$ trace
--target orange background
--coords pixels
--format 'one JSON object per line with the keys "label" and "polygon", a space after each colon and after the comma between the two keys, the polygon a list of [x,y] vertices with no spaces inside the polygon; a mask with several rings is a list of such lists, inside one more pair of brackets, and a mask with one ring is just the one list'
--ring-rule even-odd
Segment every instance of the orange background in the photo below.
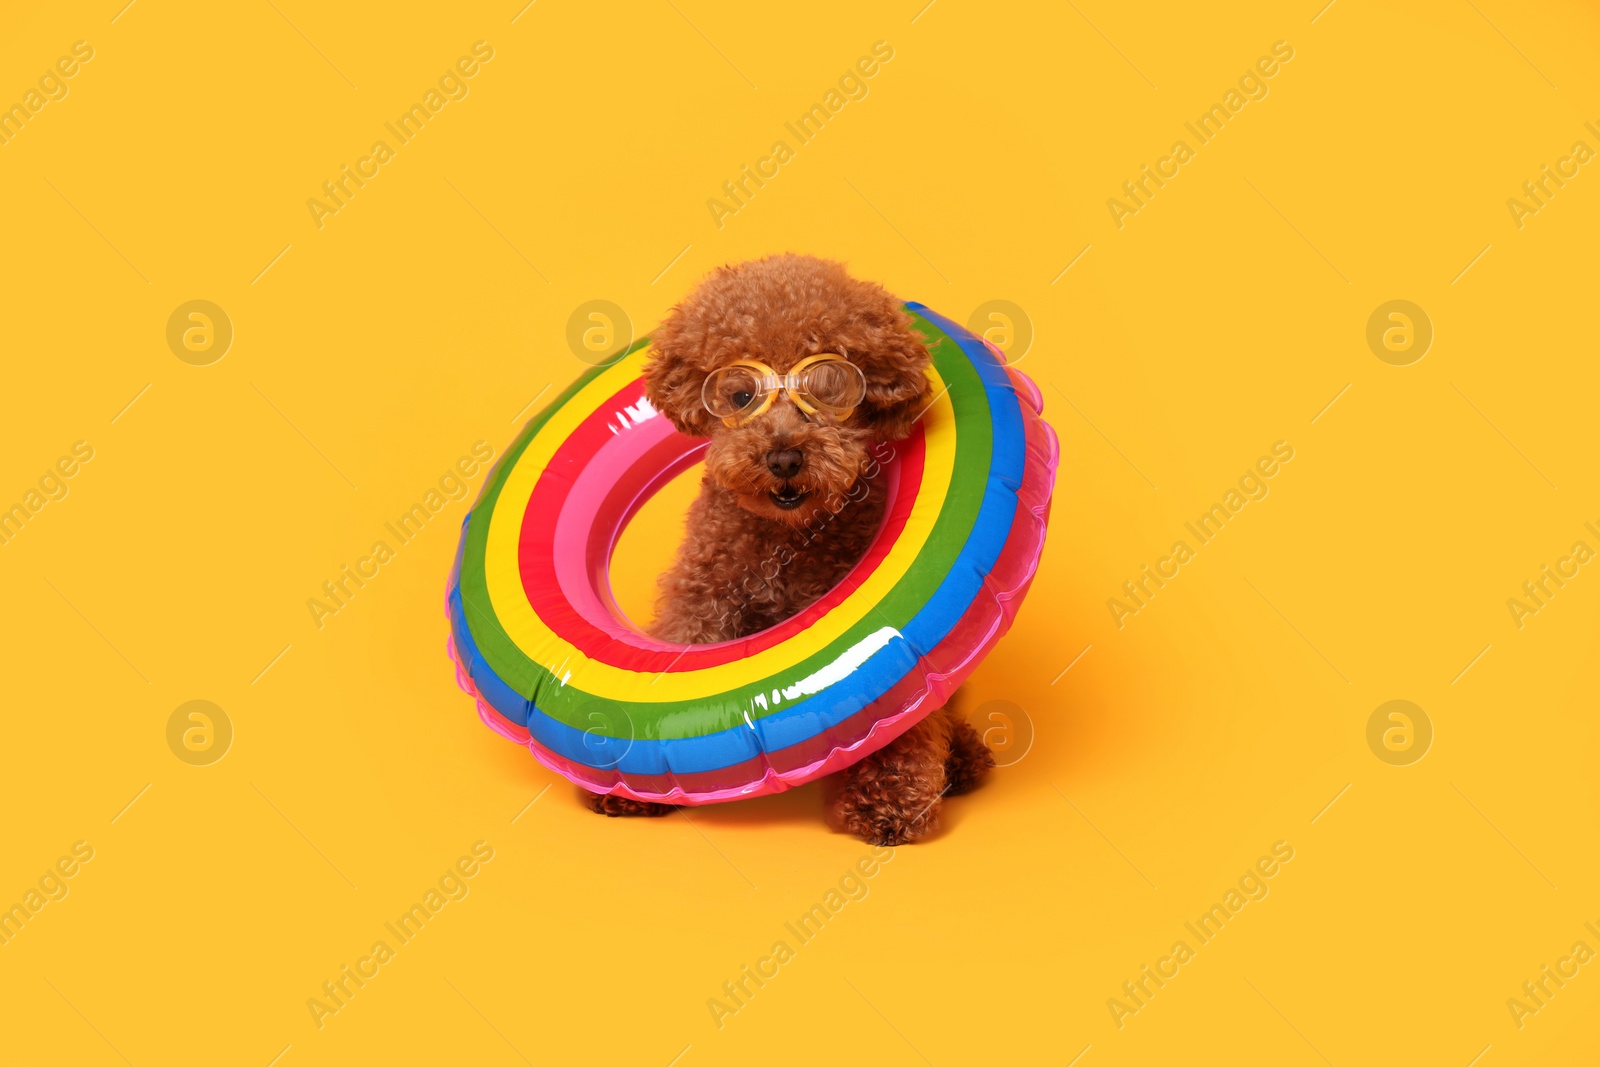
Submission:
{"label": "orange background", "polygon": [[[1582,166],[1532,215],[1506,203],[1583,141],[1600,150],[1599,17],[1581,3],[1143,5],[824,4],[789,9],[689,0],[612,7],[541,1],[357,9],[284,0],[215,5],[111,1],[10,7],[0,42],[0,104],[21,100],[78,40],[94,53],[0,150],[5,229],[0,507],[20,502],[79,440],[94,451],[0,550],[6,728],[0,903],[20,902],[78,841],[94,851],[0,950],[0,1060],[19,1063],[605,1062],[656,1066],[780,1062],[1137,1064],[1183,1062],[1530,1064],[1576,1062],[1595,1048],[1600,975],[1588,964],[1520,1027],[1506,1003],[1583,941],[1600,951],[1593,668],[1600,584],[1587,564],[1520,626],[1507,603],[1600,525],[1594,456],[1593,263],[1600,179]],[[465,502],[453,499],[320,629],[306,605],[482,441],[502,452],[532,402],[585,368],[566,340],[569,316],[589,299],[615,301],[641,333],[714,265],[786,249],[826,254],[961,321],[991,299],[1014,303],[1034,332],[1020,366],[1039,381],[1064,449],[1049,548],[1018,623],[968,685],[968,704],[1008,763],[981,792],[951,802],[943,837],[895,852],[739,1012],[718,1024],[709,1005],[871,851],[822,827],[818,788],[651,821],[597,820],[526,754],[480,726],[448,667],[442,599]],[[1117,621],[1107,605],[1280,440],[1295,456],[1138,613]],[[480,40],[494,56],[319,229],[307,205]],[[637,520],[617,564],[619,594],[639,614],[677,536],[683,481]],[[193,366],[168,346],[168,318],[191,299],[215,303],[234,330],[221,360]],[[1412,301],[1434,330],[1423,358],[1395,366],[1367,344],[1368,319],[1388,300]],[[894,54],[806,145],[785,131],[881,40]],[[1281,841],[1294,853],[1208,945],[1186,931]],[[481,841],[494,850],[418,934],[402,946],[386,930]],[[1294,52],[1208,144],[1186,131],[1282,40]],[[783,138],[794,157],[720,228],[706,202]],[[321,1028],[306,1003],[382,938],[395,955]],[[1182,138],[1194,155],[1119,228],[1107,203]],[[223,759],[185,748],[176,708],[211,701],[233,730]],[[1181,938],[1194,955],[1135,1015],[1107,1007]],[[1415,704],[1407,738],[1368,744],[1368,720],[1391,699]]]}

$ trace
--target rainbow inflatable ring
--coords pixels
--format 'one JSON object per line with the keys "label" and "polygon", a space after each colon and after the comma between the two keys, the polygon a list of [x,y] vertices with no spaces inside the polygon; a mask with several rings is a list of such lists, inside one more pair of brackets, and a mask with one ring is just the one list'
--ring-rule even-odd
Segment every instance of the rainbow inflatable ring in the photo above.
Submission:
{"label": "rainbow inflatable ring", "polygon": [[917,303],[905,305],[931,349],[934,403],[881,469],[889,490],[884,525],[863,558],[837,588],[806,610],[767,631],[719,644],[676,645],[653,638],[625,620],[609,592],[608,563],[620,532],[639,507],[669,480],[698,461],[709,442],[681,435],[646,401],[642,378],[648,338],[582,377],[529,422],[489,476],[465,523],[447,598],[457,679],[491,729],[527,747],[543,765],[591,791],[692,806],[774,793],[841,769],[888,743],[942,704],[1008,628],[1035,572],[1043,546],[1058,450],[1036,386],[981,339]]}

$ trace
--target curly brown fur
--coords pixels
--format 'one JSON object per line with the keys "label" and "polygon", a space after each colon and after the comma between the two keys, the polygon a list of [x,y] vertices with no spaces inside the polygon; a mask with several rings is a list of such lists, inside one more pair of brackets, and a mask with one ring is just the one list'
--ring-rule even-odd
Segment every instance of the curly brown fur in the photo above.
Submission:
{"label": "curly brown fur", "polygon": [[842,771],[828,804],[829,825],[852,833],[869,843],[886,846],[914,843],[939,830],[944,796],[970,789],[994,762],[974,730],[948,705],[937,710],[879,751]]}
{"label": "curly brown fur", "polygon": [[996,765],[991,751],[973,726],[963,718],[953,714],[951,725],[950,752],[945,764],[946,796],[960,795],[976,788]]}
{"label": "curly brown fur", "polygon": [[[837,584],[868,548],[884,516],[885,490],[879,466],[888,455],[887,444],[907,436],[932,398],[926,373],[930,356],[898,300],[877,284],[852,278],[839,263],[790,254],[720,268],[673,310],[654,334],[646,371],[648,398],[682,433],[710,438],[700,495],[688,511],[687,534],[674,565],[660,580],[659,612],[650,632],[673,643],[710,643],[746,636],[776,624],[809,606]],[[994,762],[976,732],[949,709],[939,709],[889,745],[842,772],[831,807],[837,825],[877,844],[897,844],[920,839],[937,826],[942,795],[971,789]],[[705,411],[701,386],[712,371],[742,359],[759,360],[781,374],[809,354],[838,353],[863,370],[866,398],[845,420],[803,413],[784,395],[764,414],[741,426],[728,427]],[[657,815],[667,807],[590,794],[592,809],[610,815]],[[799,471],[781,475],[768,456],[795,450],[803,456]],[[803,493],[799,506],[781,507],[778,494],[789,498]]]}
{"label": "curly brown fur", "polygon": [[668,814],[675,809],[670,805],[636,800],[616,794],[595,794],[580,787],[579,792],[592,811],[611,817],[634,816],[656,817]]}

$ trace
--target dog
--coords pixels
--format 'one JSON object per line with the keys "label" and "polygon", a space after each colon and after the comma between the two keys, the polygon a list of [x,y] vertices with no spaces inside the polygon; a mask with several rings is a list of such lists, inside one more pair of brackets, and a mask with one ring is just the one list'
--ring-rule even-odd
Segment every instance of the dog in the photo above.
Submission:
{"label": "dog", "polygon": [[[926,372],[930,356],[900,302],[879,285],[851,277],[839,262],[787,254],[719,268],[673,309],[653,334],[645,373],[647,399],[684,434],[710,439],[701,489],[687,516],[687,533],[672,568],[661,577],[654,637],[685,644],[720,642],[762,631],[806,608],[833,588],[862,556],[879,529],[886,503],[882,479],[863,478],[887,443],[906,437],[933,399]],[[948,703],[884,747],[832,776],[826,805],[830,826],[887,847],[920,840],[937,831],[944,797],[972,790],[994,766],[993,756],[974,728]],[[673,811],[672,806],[583,791],[591,810],[610,816],[657,816]],[[770,388],[797,371],[807,374],[804,388]]]}

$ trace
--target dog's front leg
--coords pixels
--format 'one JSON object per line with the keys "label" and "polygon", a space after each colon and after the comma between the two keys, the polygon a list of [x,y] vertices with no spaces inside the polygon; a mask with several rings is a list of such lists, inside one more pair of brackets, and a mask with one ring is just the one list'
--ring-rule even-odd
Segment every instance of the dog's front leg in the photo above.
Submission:
{"label": "dog's front leg", "polygon": [[929,836],[939,828],[943,797],[972,790],[994,765],[992,754],[971,725],[950,705],[937,710],[888,745],[839,773],[828,806],[829,823],[875,845],[892,846],[911,843]]}

